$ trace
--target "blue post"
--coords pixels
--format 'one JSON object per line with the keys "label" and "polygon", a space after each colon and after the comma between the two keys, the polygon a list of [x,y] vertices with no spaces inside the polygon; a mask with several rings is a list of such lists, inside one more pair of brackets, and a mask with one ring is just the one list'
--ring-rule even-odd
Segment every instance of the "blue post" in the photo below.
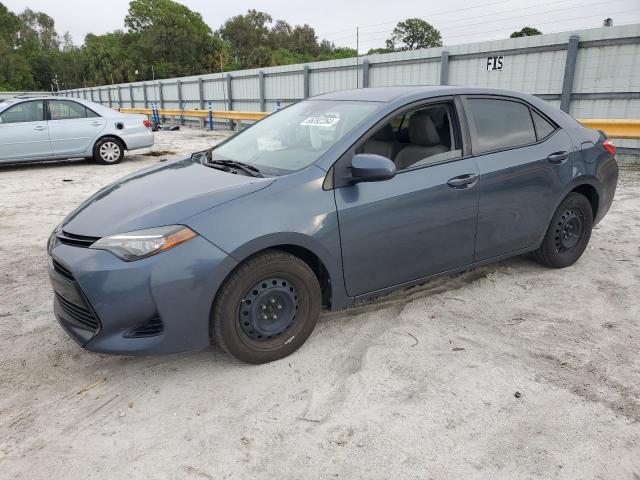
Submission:
{"label": "blue post", "polygon": [[280,100],[276,100],[276,111],[279,111],[281,107],[281,104]]}
{"label": "blue post", "polygon": [[210,130],[213,130],[213,120],[212,107],[212,103],[210,100],[208,103],[209,122],[209,126]]}

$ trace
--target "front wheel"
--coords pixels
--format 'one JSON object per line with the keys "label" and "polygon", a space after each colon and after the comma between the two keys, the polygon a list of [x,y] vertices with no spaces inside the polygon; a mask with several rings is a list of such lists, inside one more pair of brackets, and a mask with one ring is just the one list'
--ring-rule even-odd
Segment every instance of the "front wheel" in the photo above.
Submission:
{"label": "front wheel", "polygon": [[97,163],[108,165],[120,163],[124,155],[124,147],[121,141],[116,138],[110,137],[106,137],[98,140],[94,146],[93,150],[94,158]]}
{"label": "front wheel", "polygon": [[213,307],[211,319],[213,341],[224,350],[243,362],[254,364],[262,364],[286,357],[298,349],[307,339],[315,328],[321,305],[321,290],[316,276],[309,266],[298,258],[285,252],[272,250],[254,256],[238,267],[225,282],[219,292]]}
{"label": "front wheel", "polygon": [[577,193],[570,193],[563,201],[554,214],[540,248],[533,253],[537,261],[547,266],[555,268],[561,268],[569,266],[576,262],[584,252],[589,241],[593,224],[593,214],[591,204],[585,196]]}

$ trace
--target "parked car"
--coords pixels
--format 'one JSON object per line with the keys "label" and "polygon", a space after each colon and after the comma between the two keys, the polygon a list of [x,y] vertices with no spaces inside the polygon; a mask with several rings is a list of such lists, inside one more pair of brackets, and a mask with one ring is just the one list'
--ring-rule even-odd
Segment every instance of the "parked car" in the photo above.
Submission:
{"label": "parked car", "polygon": [[273,114],[217,146],[184,159],[134,173],[102,189],[69,215],[51,236],[48,246],[55,315],[68,334],[91,351],[130,354],[168,353],[205,347],[212,342],[244,362],[261,363],[279,359],[297,350],[312,333],[321,308],[340,309],[392,290],[425,282],[431,278],[530,252],[545,266],[566,267],[577,261],[587,246],[593,225],[605,217],[614,196],[618,175],[615,148],[602,132],[587,129],[568,115],[532,95],[496,90],[454,87],[388,87],[335,92],[302,101]]}
{"label": "parked car", "polygon": [[125,114],[86,100],[53,96],[31,97],[26,96],[0,101],[0,163],[13,163],[82,157],[91,158],[102,164],[116,164],[122,160],[125,150],[132,150],[153,146],[154,139],[149,120],[145,115]]}

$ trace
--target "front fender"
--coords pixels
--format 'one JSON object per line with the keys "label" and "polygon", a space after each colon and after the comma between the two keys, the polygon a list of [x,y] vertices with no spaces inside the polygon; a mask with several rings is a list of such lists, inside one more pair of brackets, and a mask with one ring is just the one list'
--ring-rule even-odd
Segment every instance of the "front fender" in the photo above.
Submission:
{"label": "front fender", "polygon": [[251,256],[268,249],[287,247],[298,247],[307,250],[318,258],[329,274],[331,289],[331,309],[336,310],[344,308],[352,303],[352,299],[346,293],[344,286],[343,272],[340,256],[337,257],[320,242],[312,237],[295,232],[280,232],[265,235],[245,243],[229,253],[237,262],[241,263]]}
{"label": "front fender", "polygon": [[330,276],[332,291],[332,309],[342,308],[350,303],[344,285],[338,221],[333,191],[326,191],[322,189],[325,172],[315,166],[300,172],[279,178],[269,187],[236,199],[187,219],[184,223],[240,262],[252,255],[263,250],[287,245],[301,247],[313,253],[321,260]]}

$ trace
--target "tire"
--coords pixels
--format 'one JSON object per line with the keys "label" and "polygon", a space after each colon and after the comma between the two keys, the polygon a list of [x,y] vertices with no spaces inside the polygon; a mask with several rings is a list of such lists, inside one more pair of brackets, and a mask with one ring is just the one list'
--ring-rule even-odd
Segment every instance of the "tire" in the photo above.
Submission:
{"label": "tire", "polygon": [[270,250],[252,257],[239,266],[223,284],[215,300],[210,319],[213,341],[225,351],[241,361],[252,364],[262,364],[286,357],[301,347],[314,330],[321,307],[321,290],[317,277],[308,265],[297,257],[278,250]]}
{"label": "tire", "polygon": [[94,159],[97,163],[105,165],[111,165],[120,163],[124,156],[124,146],[120,140],[114,137],[105,137],[98,140],[94,146],[93,151]]}
{"label": "tire", "polygon": [[554,268],[562,268],[572,265],[578,260],[585,250],[590,238],[593,224],[593,213],[591,204],[585,196],[577,193],[570,193],[563,201],[555,212],[539,249],[534,252],[534,258],[543,265]]}

